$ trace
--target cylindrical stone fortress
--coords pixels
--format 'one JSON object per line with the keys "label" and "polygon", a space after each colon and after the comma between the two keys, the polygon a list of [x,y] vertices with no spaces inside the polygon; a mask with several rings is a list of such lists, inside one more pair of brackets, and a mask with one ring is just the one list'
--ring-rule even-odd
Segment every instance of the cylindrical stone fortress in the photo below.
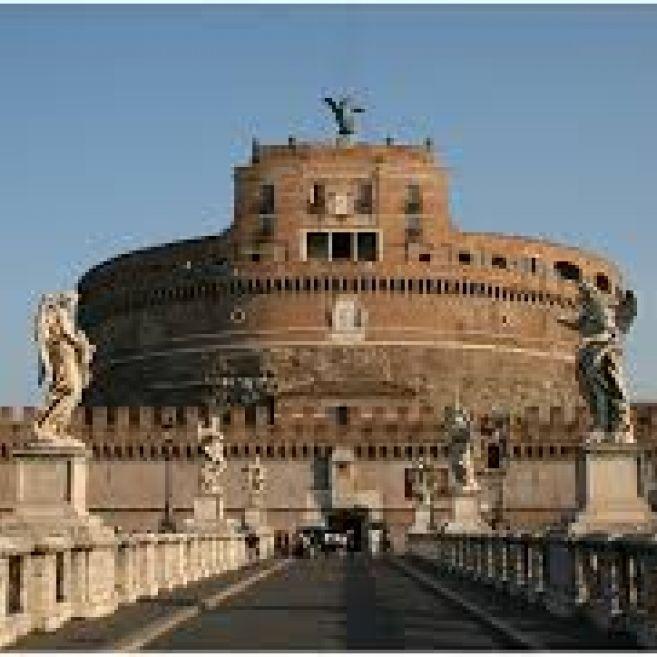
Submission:
{"label": "cylindrical stone fortress", "polygon": [[457,399],[475,413],[485,413],[494,408],[514,411],[530,406],[581,406],[574,365],[577,336],[557,322],[557,316],[574,310],[577,298],[576,281],[583,277],[611,294],[621,283],[618,269],[606,259],[578,249],[531,238],[461,232],[449,218],[447,174],[427,146],[351,144],[302,144],[290,139],[289,145],[254,146],[250,163],[235,169],[235,217],[225,233],[144,249],[116,257],[89,271],[79,282],[81,325],[98,348],[87,403],[98,405],[191,405],[204,403],[215,388],[233,377],[266,378],[269,384],[268,406],[346,406],[402,399],[439,409]]}

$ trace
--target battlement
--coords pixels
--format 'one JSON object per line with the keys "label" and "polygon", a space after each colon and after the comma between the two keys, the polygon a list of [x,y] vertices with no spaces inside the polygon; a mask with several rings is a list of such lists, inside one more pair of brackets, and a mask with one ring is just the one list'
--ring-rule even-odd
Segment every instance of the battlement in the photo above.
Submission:
{"label": "battlement", "polygon": [[[281,439],[285,436],[315,436],[330,442],[337,441],[351,434],[365,435],[375,432],[392,440],[411,439],[415,436],[441,435],[443,431],[443,411],[425,404],[399,405],[395,406],[375,406],[361,405],[328,407],[307,405],[270,414],[266,407],[231,407],[222,413],[221,422],[225,434],[235,436],[249,433]],[[122,407],[97,406],[76,408],[72,424],[73,433],[88,440],[98,436],[150,433],[152,437],[168,430],[175,436],[196,434],[199,424],[208,424],[209,410],[206,406]],[[489,436],[498,431],[509,436],[510,440],[529,441],[562,440],[567,437],[578,438],[590,428],[590,417],[586,407],[542,407],[530,406],[522,414],[500,415],[481,414],[474,417],[476,431]],[[0,438],[9,431],[22,432],[29,429],[38,409],[31,406],[19,407],[1,406],[0,411]],[[632,405],[631,415],[637,438],[657,438],[657,403],[640,402]]]}

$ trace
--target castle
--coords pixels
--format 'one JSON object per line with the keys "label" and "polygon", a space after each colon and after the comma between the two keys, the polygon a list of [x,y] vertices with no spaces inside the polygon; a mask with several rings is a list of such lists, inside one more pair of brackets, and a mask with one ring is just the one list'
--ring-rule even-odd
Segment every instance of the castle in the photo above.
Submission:
{"label": "castle", "polygon": [[[200,465],[198,427],[219,404],[228,460],[226,507],[236,516],[245,505],[242,468],[258,454],[267,468],[265,507],[279,546],[285,546],[298,526],[333,522],[340,514],[386,525],[394,542],[401,541],[414,516],[408,471],[418,457],[430,458],[439,473],[434,513],[447,518],[452,481],[443,419],[445,407],[458,402],[475,417],[475,455],[486,517],[497,526],[535,527],[555,523],[574,512],[576,455],[588,420],[576,381],[575,358],[578,336],[556,320],[577,307],[577,282],[583,278],[610,295],[623,286],[617,266],[596,254],[536,239],[461,231],[449,215],[447,173],[429,141],[421,145],[363,144],[341,137],[331,143],[253,144],[250,162],[235,169],[234,221],[224,233],[135,251],[100,264],[81,278],[79,322],[96,348],[92,383],[73,429],[91,448],[89,504],[92,510],[126,529],[156,526],[163,512],[164,460],[172,467],[174,511],[180,517],[190,513]],[[3,482],[10,480],[11,451],[26,434],[32,409],[4,409],[0,417]],[[637,440],[645,447],[642,486],[649,493],[654,477],[652,462],[657,406],[633,406]],[[10,509],[6,482],[0,503]]]}

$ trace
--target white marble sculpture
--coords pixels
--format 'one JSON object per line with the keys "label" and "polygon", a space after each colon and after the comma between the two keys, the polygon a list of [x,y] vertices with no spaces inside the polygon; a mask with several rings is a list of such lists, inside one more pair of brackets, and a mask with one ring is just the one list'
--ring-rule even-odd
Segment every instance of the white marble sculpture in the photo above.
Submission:
{"label": "white marble sculpture", "polygon": [[582,281],[579,286],[580,300],[580,310],[576,319],[561,317],[559,321],[570,328],[580,331],[580,342],[577,354],[578,377],[582,394],[588,405],[593,419],[594,431],[592,435],[596,441],[623,443],[634,443],[630,419],[630,407],[623,368],[623,357],[622,338],[628,331],[636,315],[636,299],[630,290],[623,292],[617,291],[615,297],[602,293],[586,281]]}
{"label": "white marble sculpture", "polygon": [[432,502],[432,482],[430,481],[432,469],[429,463],[423,458],[419,458],[413,467],[414,476],[413,481],[413,495],[417,498],[421,505],[430,505]]}
{"label": "white marble sculpture", "polygon": [[450,442],[450,463],[457,483],[465,489],[470,490],[477,490],[479,486],[476,478],[473,454],[471,419],[467,410],[454,406],[446,409],[445,420],[447,432]]}
{"label": "white marble sculpture", "polygon": [[78,297],[77,293],[70,291],[42,295],[38,308],[35,321],[35,337],[39,351],[39,384],[47,386],[44,404],[38,411],[34,425],[34,429],[37,439],[46,440],[70,440],[69,431],[72,414],[81,400],[83,391],[90,383],[90,366],[95,348],[87,339],[84,333],[76,328],[76,312]]}
{"label": "white marble sculpture", "polygon": [[249,490],[255,494],[259,494],[263,492],[265,480],[265,475],[264,468],[261,464],[259,455],[256,455],[254,463],[250,466],[249,479]]}
{"label": "white marble sculpture", "polygon": [[265,478],[265,469],[260,460],[260,456],[256,455],[255,460],[242,469],[242,472],[246,474],[246,488],[249,499],[249,506],[259,506],[262,500],[262,495],[264,490]]}
{"label": "white marble sculpture", "polygon": [[223,492],[222,478],[227,466],[224,454],[224,437],[219,427],[219,421],[217,417],[213,416],[210,422],[210,427],[199,426],[198,432],[199,440],[205,455],[205,459],[200,472],[200,490],[203,495],[221,496]]}

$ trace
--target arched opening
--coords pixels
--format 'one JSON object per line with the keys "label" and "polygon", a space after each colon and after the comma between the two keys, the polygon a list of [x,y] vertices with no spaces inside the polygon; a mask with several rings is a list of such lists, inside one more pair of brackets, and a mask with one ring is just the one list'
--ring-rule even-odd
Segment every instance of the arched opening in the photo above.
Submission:
{"label": "arched opening", "polygon": [[607,293],[611,292],[611,285],[608,277],[603,273],[597,273],[595,277],[595,285],[599,290]]}
{"label": "arched opening", "polygon": [[562,279],[566,280],[577,281],[581,280],[581,269],[575,264],[568,261],[556,261],[553,266],[555,271]]}
{"label": "arched opening", "polygon": [[489,443],[487,449],[487,469],[499,469],[500,465],[500,448],[498,444],[494,443]]}

